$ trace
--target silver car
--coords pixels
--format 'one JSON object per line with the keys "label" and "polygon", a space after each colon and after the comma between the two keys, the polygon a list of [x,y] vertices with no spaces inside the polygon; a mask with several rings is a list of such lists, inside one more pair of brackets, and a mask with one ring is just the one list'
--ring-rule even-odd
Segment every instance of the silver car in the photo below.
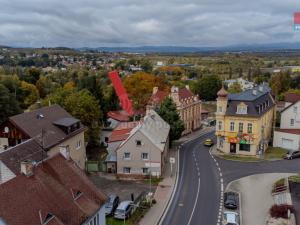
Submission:
{"label": "silver car", "polygon": [[124,201],[122,202],[121,202],[119,206],[117,208],[114,214],[114,218],[119,219],[125,219],[129,218],[131,214],[133,209],[133,204],[132,206],[133,202],[131,201]]}
{"label": "silver car", "polygon": [[225,211],[223,215],[223,224],[226,225],[239,225],[239,214],[235,212],[229,211]]}

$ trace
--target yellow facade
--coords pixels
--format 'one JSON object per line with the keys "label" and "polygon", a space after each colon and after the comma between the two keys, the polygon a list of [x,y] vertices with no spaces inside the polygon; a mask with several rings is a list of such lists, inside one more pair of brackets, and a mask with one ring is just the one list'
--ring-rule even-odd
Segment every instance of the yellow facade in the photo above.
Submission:
{"label": "yellow facade", "polygon": [[[230,116],[226,115],[227,103],[227,96],[219,96],[217,100],[216,125],[217,149],[225,153],[230,153],[244,155],[250,155],[254,156],[260,154],[259,150],[266,150],[267,146],[272,134],[273,128],[273,123],[275,116],[275,104],[267,111],[263,113],[260,117],[253,117],[245,115],[237,116]],[[239,104],[243,105],[243,101]]]}

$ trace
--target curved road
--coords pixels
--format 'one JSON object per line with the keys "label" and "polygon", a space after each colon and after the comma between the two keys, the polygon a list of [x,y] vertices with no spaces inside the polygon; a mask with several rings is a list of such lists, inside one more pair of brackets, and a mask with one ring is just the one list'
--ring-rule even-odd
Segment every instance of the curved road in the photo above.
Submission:
{"label": "curved road", "polygon": [[229,182],[249,175],[261,173],[300,172],[300,159],[288,161],[286,160],[271,162],[262,162],[248,163],[228,161],[220,159],[214,159],[209,152],[209,148],[203,146],[203,142],[207,137],[214,138],[214,131],[202,135],[198,138],[182,145],[180,152],[178,181],[176,193],[161,225],[216,225],[218,222],[220,204],[221,188],[221,180],[224,180],[224,189]]}

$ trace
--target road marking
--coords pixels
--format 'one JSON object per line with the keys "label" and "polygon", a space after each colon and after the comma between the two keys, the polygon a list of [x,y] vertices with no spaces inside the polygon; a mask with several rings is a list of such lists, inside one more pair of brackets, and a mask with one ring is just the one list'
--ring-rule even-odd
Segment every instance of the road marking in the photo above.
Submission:
{"label": "road marking", "polygon": [[196,207],[198,200],[200,189],[200,177],[198,180],[198,188],[196,197],[193,209],[189,220],[187,225],[190,225],[191,224],[191,220],[192,220]]}

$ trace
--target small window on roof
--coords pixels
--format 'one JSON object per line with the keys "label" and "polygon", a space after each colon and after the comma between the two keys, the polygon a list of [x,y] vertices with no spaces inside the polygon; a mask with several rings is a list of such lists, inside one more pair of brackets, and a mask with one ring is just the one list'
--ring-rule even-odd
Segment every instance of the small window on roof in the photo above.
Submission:
{"label": "small window on roof", "polygon": [[240,103],[237,107],[237,114],[247,114],[247,105],[243,103]]}

